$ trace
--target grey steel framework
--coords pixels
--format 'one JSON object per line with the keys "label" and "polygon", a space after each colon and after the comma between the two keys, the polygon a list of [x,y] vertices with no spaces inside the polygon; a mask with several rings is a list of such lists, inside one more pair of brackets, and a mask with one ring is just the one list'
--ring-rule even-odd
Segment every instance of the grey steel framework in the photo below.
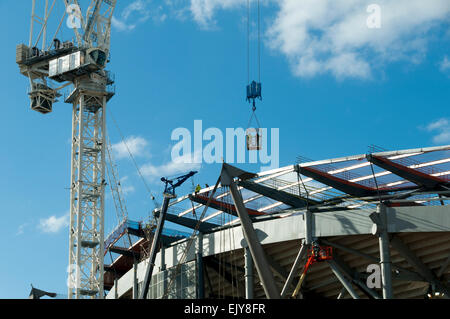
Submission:
{"label": "grey steel framework", "polygon": [[[117,0],[65,0],[61,3],[55,0],[33,1],[29,45],[21,44],[17,46],[16,59],[21,73],[29,78],[30,84],[29,96],[31,101],[31,109],[46,114],[53,111],[53,105],[62,94],[58,92],[65,88],[73,87],[70,93],[64,101],[73,106],[70,210],[69,249],[69,263],[68,298],[104,298],[104,267],[103,263],[104,245],[104,205],[105,173],[105,147],[106,103],[114,95],[112,75],[105,69],[109,59],[111,21]],[[55,38],[65,26],[71,21],[76,42],[62,40]],[[47,35],[48,28],[56,27],[53,38],[49,39]],[[58,4],[63,4],[63,12],[57,12]],[[84,17],[82,9],[87,9]]]}
{"label": "grey steel framework", "polygon": [[[333,248],[332,260],[314,264],[307,273],[297,296],[305,298],[316,296],[331,298],[398,298],[449,297],[450,263],[450,145],[397,151],[385,151],[326,160],[304,162],[270,171],[253,174],[225,164],[217,191],[213,193],[213,187],[180,197],[170,204],[167,221],[198,230],[190,237],[166,244],[157,256],[155,265],[161,269],[169,268],[192,261],[201,262],[199,276],[205,277],[197,295],[207,298],[227,297],[282,298],[290,297],[297,287],[310,248],[313,243]],[[106,298],[133,297],[133,280],[142,281],[147,260],[143,257],[136,267],[122,268]],[[380,287],[370,287],[368,266],[380,265]],[[124,264],[125,254],[119,254],[107,268],[109,272]],[[201,214],[207,202],[211,203],[206,214]],[[143,243],[143,239],[138,239],[132,249]],[[191,241],[202,244],[190,245]]]}
{"label": "grey steel framework", "polygon": [[94,296],[103,296],[103,262],[104,240],[104,200],[105,174],[105,121],[106,93],[101,91],[97,92],[85,92],[77,89],[69,100],[73,100],[72,167],[69,248],[70,248],[69,265],[75,265],[77,273],[77,286],[69,288],[69,298],[78,298],[83,295]]}

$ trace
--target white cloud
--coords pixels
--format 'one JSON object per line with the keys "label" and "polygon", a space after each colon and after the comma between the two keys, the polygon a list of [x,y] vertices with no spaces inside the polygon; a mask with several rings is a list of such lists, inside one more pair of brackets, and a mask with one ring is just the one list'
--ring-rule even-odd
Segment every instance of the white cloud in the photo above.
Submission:
{"label": "white cloud", "polygon": [[122,141],[112,145],[112,150],[114,151],[116,159],[121,159],[129,157],[129,151],[134,157],[139,156],[148,156],[146,149],[148,142],[144,138],[137,136],[131,136]]}
{"label": "white cloud", "polygon": [[158,179],[162,177],[168,177],[177,174],[200,169],[201,166],[200,161],[201,155],[201,151],[192,154],[187,154],[171,160],[170,162],[157,166],[150,163],[143,165],[140,169],[143,175],[151,179]]}
{"label": "white cloud", "polygon": [[433,138],[433,143],[438,144],[450,143],[450,123],[449,119],[445,118],[441,118],[441,119],[435,121],[427,125],[426,129],[430,132],[435,132],[436,134]]}
{"label": "white cloud", "polygon": [[[450,2],[446,0],[379,0],[375,2],[380,8],[381,28],[369,28],[367,22],[374,12],[366,9],[374,1],[364,0],[262,0],[263,5],[269,3],[277,5],[279,8],[266,34],[266,43],[272,49],[285,55],[290,62],[294,75],[301,77],[309,77],[329,73],[339,79],[350,78],[371,78],[373,71],[382,67],[387,63],[395,61],[405,61],[415,64],[420,63],[426,55],[429,31],[438,24],[448,21],[450,14]],[[190,0],[190,10],[195,21],[204,28],[209,28],[216,24],[215,16],[218,11],[246,7],[247,0]],[[442,65],[445,69],[448,62],[447,58]]]}
{"label": "white cloud", "polygon": [[39,224],[38,227],[42,232],[47,233],[57,233],[61,230],[69,225],[69,215],[68,213],[60,217],[52,216],[46,219],[41,219]]}
{"label": "white cloud", "polygon": [[120,20],[113,16],[111,21],[112,25],[120,31],[130,31],[134,29],[135,27],[135,25],[131,25],[125,24],[127,23],[121,20]]}
{"label": "white cloud", "polygon": [[135,29],[137,25],[145,22],[151,17],[149,6],[149,1],[139,0],[135,0],[128,5],[120,14],[120,18],[114,17],[112,19],[112,25],[120,31],[131,31]]}
{"label": "white cloud", "polygon": [[441,62],[440,65],[440,69],[443,73],[444,72],[450,71],[450,59],[449,61],[448,56],[445,56]]}
{"label": "white cloud", "polygon": [[190,9],[194,19],[198,24],[204,28],[209,28],[215,24],[214,15],[217,10],[223,9],[227,9],[236,8],[236,7],[246,5],[247,1],[245,0],[191,0]]}
{"label": "white cloud", "polygon": [[28,223],[24,223],[24,224],[19,225],[18,229],[16,233],[16,237],[17,236],[24,234],[25,230],[25,228],[29,225]]}
{"label": "white cloud", "polygon": [[128,182],[129,178],[128,176],[124,176],[124,177],[120,179],[120,183],[122,191],[123,194],[126,195],[131,193],[135,191],[135,187],[133,185],[129,185]]}
{"label": "white cloud", "polygon": [[285,55],[290,61],[294,74],[303,77],[308,77],[329,72],[338,78],[369,78],[372,74],[373,70],[387,62],[403,60],[418,64],[423,58],[426,52],[427,34],[436,24],[447,21],[450,14],[450,2],[446,0],[398,0],[394,1],[384,0],[378,0],[381,10],[381,28],[368,28],[367,21],[370,14],[366,11],[367,7],[371,2],[366,0],[279,0],[280,9],[268,32],[268,44],[273,50],[278,51]]}

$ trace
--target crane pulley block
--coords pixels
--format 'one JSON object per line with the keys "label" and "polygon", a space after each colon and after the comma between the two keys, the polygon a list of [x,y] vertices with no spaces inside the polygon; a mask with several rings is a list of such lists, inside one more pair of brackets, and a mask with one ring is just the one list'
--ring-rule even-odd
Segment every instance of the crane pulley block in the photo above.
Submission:
{"label": "crane pulley block", "polygon": [[247,101],[249,102],[253,102],[254,107],[255,105],[255,100],[258,99],[262,100],[262,88],[261,83],[255,82],[257,81],[253,81],[248,85],[247,86]]}

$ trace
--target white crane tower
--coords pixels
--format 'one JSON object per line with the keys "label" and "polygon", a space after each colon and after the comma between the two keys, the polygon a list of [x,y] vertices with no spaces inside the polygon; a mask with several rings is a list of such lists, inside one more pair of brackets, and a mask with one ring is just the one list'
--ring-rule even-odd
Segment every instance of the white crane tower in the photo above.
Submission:
{"label": "white crane tower", "polygon": [[[70,206],[68,298],[103,298],[104,248],[104,208],[106,133],[105,129],[106,103],[115,94],[112,88],[113,81],[109,72],[105,70],[109,57],[111,21],[117,0],[85,0],[90,3],[84,16],[80,4],[84,0],[57,0],[64,3],[64,12],[54,13],[56,0],[32,0],[32,12],[30,36],[28,45],[23,44],[17,45],[16,58],[21,73],[30,79],[29,95],[31,102],[31,109],[44,114],[50,113],[54,104],[61,95],[58,91],[72,84],[73,89],[64,101],[73,106]],[[62,16],[53,38],[48,42],[47,34],[50,18],[58,14]],[[55,37],[67,26],[73,29],[75,41],[61,41]]]}

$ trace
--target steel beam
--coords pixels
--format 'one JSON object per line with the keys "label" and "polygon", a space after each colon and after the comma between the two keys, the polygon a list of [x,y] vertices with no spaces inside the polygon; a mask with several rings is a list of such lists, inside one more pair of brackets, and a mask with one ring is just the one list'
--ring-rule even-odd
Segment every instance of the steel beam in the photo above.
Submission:
{"label": "steel beam", "polygon": [[146,236],[145,232],[141,229],[138,230],[130,227],[127,228],[127,232],[129,235],[133,235],[141,238],[146,238]]}
{"label": "steel beam", "polygon": [[342,179],[322,171],[309,167],[304,167],[298,166],[298,170],[302,175],[307,176],[313,179],[326,185],[334,188],[348,194],[358,197],[374,196],[378,194],[374,189],[352,182]]}
{"label": "steel beam", "polygon": [[345,288],[342,288],[341,291],[337,297],[337,299],[342,299],[344,298],[347,291]]}
{"label": "steel beam", "polygon": [[450,262],[450,255],[449,255],[446,260],[441,266],[437,274],[437,277],[440,278],[447,268],[449,266]]}
{"label": "steel beam", "polygon": [[390,242],[391,246],[396,250],[406,259],[408,263],[416,269],[430,284],[434,284],[437,289],[448,297],[450,297],[450,289],[446,285],[439,281],[434,273],[421,261],[399,237],[393,236]]}
{"label": "steel beam", "polygon": [[253,261],[250,250],[247,246],[244,250],[245,266],[245,288],[246,296],[245,294],[246,299],[253,299],[254,297],[253,270],[254,264],[253,266]]}
{"label": "steel beam", "polygon": [[284,285],[281,292],[281,298],[283,298],[286,296],[288,287],[292,284],[293,280],[298,269],[303,259],[306,254],[308,248],[303,239],[301,245],[301,246],[293,265],[291,269]]}
{"label": "steel beam", "polygon": [[[392,273],[393,279],[399,280],[410,281],[419,281],[421,282],[426,280],[417,273],[411,271],[392,263],[391,267],[397,270]],[[367,259],[368,260],[378,263],[380,263],[380,259],[371,255],[362,252],[342,245],[337,243],[331,242],[325,239],[320,239],[320,242],[326,245],[328,245],[341,250]]]}
{"label": "steel beam", "polygon": [[[166,216],[166,220],[188,228],[194,229],[196,228],[199,221],[198,221],[194,219],[183,217],[179,217],[176,215],[171,214],[167,214]],[[217,225],[212,223],[204,222],[200,222],[199,226],[198,231],[202,233],[207,232],[212,230],[214,228],[219,226]]]}
{"label": "steel beam", "polygon": [[205,298],[205,294],[204,273],[203,250],[203,238],[202,234],[199,234],[197,238],[198,238],[198,245],[196,257],[197,269],[197,299],[203,299]]}
{"label": "steel beam", "polygon": [[238,177],[242,180],[250,177],[254,177],[254,174],[243,171],[224,163],[222,168],[221,179],[221,184],[225,186],[229,186],[232,197],[234,203],[239,217],[241,221],[242,230],[246,241],[250,249],[252,256],[254,262],[264,289],[267,298],[272,299],[276,299],[280,298],[280,294],[276,286],[273,274],[267,261],[265,253],[258,239],[254,228],[240,193],[233,178]]}
{"label": "steel beam", "polygon": [[112,253],[114,253],[122,255],[126,257],[139,259],[140,257],[140,253],[124,248],[115,246],[111,246],[108,250]]}
{"label": "steel beam", "polygon": [[206,266],[204,268],[204,272],[206,279],[206,280],[208,284],[209,294],[209,298],[212,298],[214,295],[213,287],[211,281],[209,274],[209,272]]}
{"label": "steel beam", "polygon": [[239,296],[244,296],[246,292],[242,289],[243,287],[238,284],[238,282],[239,278],[235,278],[232,273],[229,272],[223,268],[220,261],[215,258],[209,257],[208,258],[204,258],[204,260],[205,264],[215,271],[218,275],[227,281],[232,287],[238,291]]}
{"label": "steel beam", "polygon": [[[194,202],[204,205],[205,205],[209,200],[210,202],[209,207],[232,215],[237,217],[238,215],[235,206],[218,200],[213,198],[211,200],[207,197],[203,197],[199,195],[189,195],[189,199],[193,201]],[[252,216],[261,216],[266,215],[266,213],[255,210],[249,209],[247,209],[248,214]]]}
{"label": "steel beam", "polygon": [[266,258],[269,265],[272,270],[280,277],[284,280],[286,280],[288,276],[288,272],[268,254],[266,252]]}
{"label": "steel beam", "polygon": [[306,210],[303,216],[304,223],[305,237],[305,244],[309,246],[312,245],[313,241],[313,215],[311,211],[310,210]]}
{"label": "steel beam", "polygon": [[69,265],[73,268],[69,276],[70,284],[68,290],[68,299],[93,298],[104,298],[104,273],[103,269],[104,255],[104,212],[105,198],[104,194],[105,186],[105,148],[106,112],[107,94],[106,89],[102,88],[98,91],[90,91],[80,88],[92,85],[97,88],[99,86],[88,79],[79,82],[66,103],[72,103],[72,146],[71,169],[70,211],[69,234]]}
{"label": "steel beam", "polygon": [[446,183],[446,181],[438,177],[433,176],[429,175],[417,170],[401,165],[383,157],[371,154],[367,154],[367,160],[372,163],[397,175],[420,186],[423,186],[429,189],[434,189],[437,185]]}
{"label": "steel beam", "polygon": [[361,299],[353,288],[351,284],[345,277],[341,270],[335,262],[334,260],[332,260],[327,261],[327,262],[330,267],[332,271],[345,288],[354,299]]}
{"label": "steel beam", "polygon": [[374,223],[373,234],[378,236],[379,240],[380,260],[382,276],[382,281],[383,299],[393,299],[392,286],[392,277],[390,252],[389,241],[388,227],[387,218],[387,207],[383,204],[379,204],[377,207],[377,212],[370,215],[370,217]]}
{"label": "steel beam", "polygon": [[117,299],[118,299],[118,279],[116,278],[114,278],[114,298]]}
{"label": "steel beam", "polygon": [[360,273],[353,269],[343,261],[340,257],[340,256],[335,253],[334,252],[333,257],[333,258],[335,262],[341,269],[352,281],[356,286],[368,296],[373,298],[376,299],[380,299],[380,296],[372,289],[368,288],[366,284],[362,281],[359,279],[362,277]]}
{"label": "steel beam", "polygon": [[137,272],[138,264],[138,260],[134,259],[133,266],[133,299],[137,299],[139,298],[138,285]]}
{"label": "steel beam", "polygon": [[155,264],[156,255],[159,248],[160,240],[164,224],[169,202],[175,196],[170,194],[164,193],[164,199],[163,204],[160,212],[158,220],[158,224],[154,235],[151,247],[150,254],[143,284],[142,292],[141,290],[140,294],[139,299],[146,299],[148,293],[149,287],[152,277],[153,271]]}
{"label": "steel beam", "polygon": [[347,252],[356,255],[367,259],[376,262],[380,262],[380,259],[371,255],[362,252],[340,244],[333,242],[323,238],[321,238],[320,241],[323,244],[328,245],[333,247]]}
{"label": "steel beam", "polygon": [[[268,187],[267,186],[250,181],[240,181],[237,185],[244,187],[244,188],[267,197],[286,204],[295,208],[305,208],[308,204],[308,200],[299,196],[295,196],[287,192]],[[316,205],[320,203],[313,200],[309,200],[309,205]]]}

